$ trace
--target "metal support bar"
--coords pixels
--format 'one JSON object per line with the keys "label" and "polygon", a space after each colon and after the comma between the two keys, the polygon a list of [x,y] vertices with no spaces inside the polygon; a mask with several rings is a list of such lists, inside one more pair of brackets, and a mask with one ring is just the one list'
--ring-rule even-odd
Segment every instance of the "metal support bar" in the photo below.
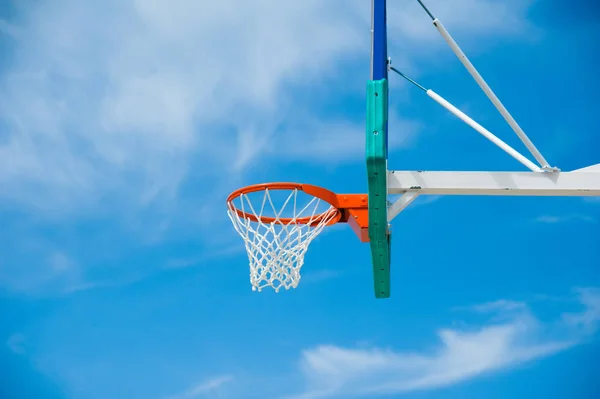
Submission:
{"label": "metal support bar", "polygon": [[532,154],[539,163],[542,168],[555,171],[558,169],[550,167],[547,161],[518,124],[489,86],[478,72],[440,21],[437,18],[433,20],[433,24],[471,75],[489,99]]}
{"label": "metal support bar", "polygon": [[435,171],[431,172],[421,171],[389,171],[388,176],[388,195],[414,192],[419,194],[442,195],[479,195],[514,196],[600,196],[600,170],[594,166],[583,171],[545,173],[523,172],[479,172]]}
{"label": "metal support bar", "polygon": [[390,65],[389,68],[391,70],[395,72],[414,85],[420,89],[425,92],[427,92],[427,89],[405,74],[394,67]]}
{"label": "metal support bar", "polygon": [[417,0],[425,11],[429,16],[432,20],[435,20],[435,17],[433,15],[421,0]]}
{"label": "metal support bar", "polygon": [[534,172],[541,172],[543,171],[532,162],[486,129],[465,114],[445,99],[430,89],[427,89],[400,71],[390,65],[389,64],[389,69],[395,72],[425,92],[430,97],[460,119],[499,147]]}
{"label": "metal support bar", "polygon": [[[388,80],[388,66],[387,43],[387,0],[372,0],[372,40],[371,63],[371,80],[376,81],[384,79]],[[389,141],[389,137],[386,136],[385,148],[387,153]],[[384,94],[388,97],[388,92]]]}
{"label": "metal support bar", "polygon": [[402,196],[395,201],[388,209],[388,222],[391,222],[396,216],[413,202],[419,195],[417,192],[405,192]]}
{"label": "metal support bar", "polygon": [[427,90],[427,95],[433,99],[453,114],[470,126],[475,130],[491,141],[500,148],[532,171],[537,172],[541,172],[543,171],[532,162],[479,124],[469,117],[446,100],[433,91],[431,90]]}
{"label": "metal support bar", "polygon": [[387,41],[386,0],[372,0],[371,31],[372,42],[371,45],[371,80],[376,80],[387,79],[388,75],[388,70]]}

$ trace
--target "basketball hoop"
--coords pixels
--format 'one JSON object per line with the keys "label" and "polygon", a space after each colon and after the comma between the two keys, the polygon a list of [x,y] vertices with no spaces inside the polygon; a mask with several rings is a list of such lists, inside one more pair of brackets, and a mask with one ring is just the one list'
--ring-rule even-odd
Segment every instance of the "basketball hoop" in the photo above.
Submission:
{"label": "basketball hoop", "polygon": [[338,223],[348,222],[353,228],[361,241],[368,242],[368,196],[364,194],[345,194],[339,195],[318,186],[295,183],[268,183],[248,186],[235,191],[227,197],[228,214],[235,229],[243,239],[248,254],[252,289],[260,291],[266,287],[271,287],[277,292],[283,287],[287,289],[296,288],[300,280],[300,270],[304,263],[304,257],[311,242],[328,226]]}

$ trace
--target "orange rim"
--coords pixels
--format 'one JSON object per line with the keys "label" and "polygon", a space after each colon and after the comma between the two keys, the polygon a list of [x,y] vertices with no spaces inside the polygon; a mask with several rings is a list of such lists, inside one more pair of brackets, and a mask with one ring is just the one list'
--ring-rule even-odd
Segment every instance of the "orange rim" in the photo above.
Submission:
{"label": "orange rim", "polygon": [[233,192],[228,196],[227,201],[228,207],[236,212],[240,217],[257,222],[269,223],[280,222],[283,224],[288,224],[293,222],[313,226],[318,225],[322,220],[330,215],[331,209],[328,210],[312,217],[292,218],[278,218],[262,216],[260,218],[253,214],[244,212],[233,205],[234,200],[244,194],[268,190],[297,190],[302,191],[309,195],[316,197],[330,204],[335,210],[336,214],[331,220],[327,222],[327,226],[335,224],[341,221],[342,215],[338,202],[338,195],[333,192],[322,187],[306,184],[283,182],[257,184],[244,187]]}

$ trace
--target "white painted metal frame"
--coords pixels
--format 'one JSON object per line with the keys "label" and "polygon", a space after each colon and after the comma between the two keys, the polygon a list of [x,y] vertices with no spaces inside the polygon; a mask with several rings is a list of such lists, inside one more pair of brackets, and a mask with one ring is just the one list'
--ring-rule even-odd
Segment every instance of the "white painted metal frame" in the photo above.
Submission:
{"label": "white painted metal frame", "polygon": [[540,164],[541,168],[552,169],[546,160],[501,102],[470,61],[443,25],[439,19],[435,18],[432,23],[437,29],[460,61],[461,61],[470,74],[499,112]]}
{"label": "white painted metal frame", "polygon": [[570,172],[561,172],[557,167],[550,167],[546,160],[517,123],[474,67],[440,21],[431,14],[420,0],[422,6],[432,19],[434,25],[462,63],[500,113],[540,164],[541,168],[522,155],[433,91],[424,89],[431,98],[531,170],[531,172],[477,172],[455,171],[388,171],[388,195],[401,194],[400,198],[388,207],[388,223],[392,220],[420,195],[458,195],[513,196],[600,196],[600,163]]}
{"label": "white painted metal frame", "polygon": [[457,195],[510,196],[600,196],[600,163],[589,167],[569,172],[475,172],[453,171],[388,171],[388,194],[392,195],[403,194],[400,198],[388,208],[388,220],[391,221],[419,195]]}
{"label": "white painted metal frame", "polygon": [[537,172],[542,172],[543,170],[513,148],[507,144],[471,118],[442,97],[429,88],[426,92],[429,97],[433,99],[453,114],[475,130],[518,161],[532,171]]}

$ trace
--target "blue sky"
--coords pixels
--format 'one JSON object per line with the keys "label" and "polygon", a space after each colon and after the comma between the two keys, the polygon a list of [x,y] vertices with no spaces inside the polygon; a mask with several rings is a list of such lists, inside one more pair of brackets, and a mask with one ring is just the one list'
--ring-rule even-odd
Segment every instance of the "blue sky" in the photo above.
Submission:
{"label": "blue sky", "polygon": [[[365,192],[364,129],[365,91],[369,70],[369,1],[340,2],[263,0],[204,2],[187,0],[7,1],[0,6],[0,318],[0,396],[10,398],[75,399],[316,398],[598,398],[600,387],[593,375],[600,349],[597,333],[600,323],[600,201],[580,198],[420,198],[394,221],[391,299],[374,299],[369,250],[343,225],[330,229],[311,244],[299,288],[281,293],[250,291],[245,251],[226,214],[225,198],[232,189],[257,182],[287,180],[323,185],[337,192]],[[429,0],[429,4],[548,160],[565,171],[600,162],[597,110],[599,35],[597,8],[585,1],[460,0],[449,2]],[[390,169],[461,170],[523,170],[522,166],[398,77],[391,76]],[[518,150],[525,150],[441,39],[415,0],[389,4],[389,51],[395,66],[439,93]]]}

